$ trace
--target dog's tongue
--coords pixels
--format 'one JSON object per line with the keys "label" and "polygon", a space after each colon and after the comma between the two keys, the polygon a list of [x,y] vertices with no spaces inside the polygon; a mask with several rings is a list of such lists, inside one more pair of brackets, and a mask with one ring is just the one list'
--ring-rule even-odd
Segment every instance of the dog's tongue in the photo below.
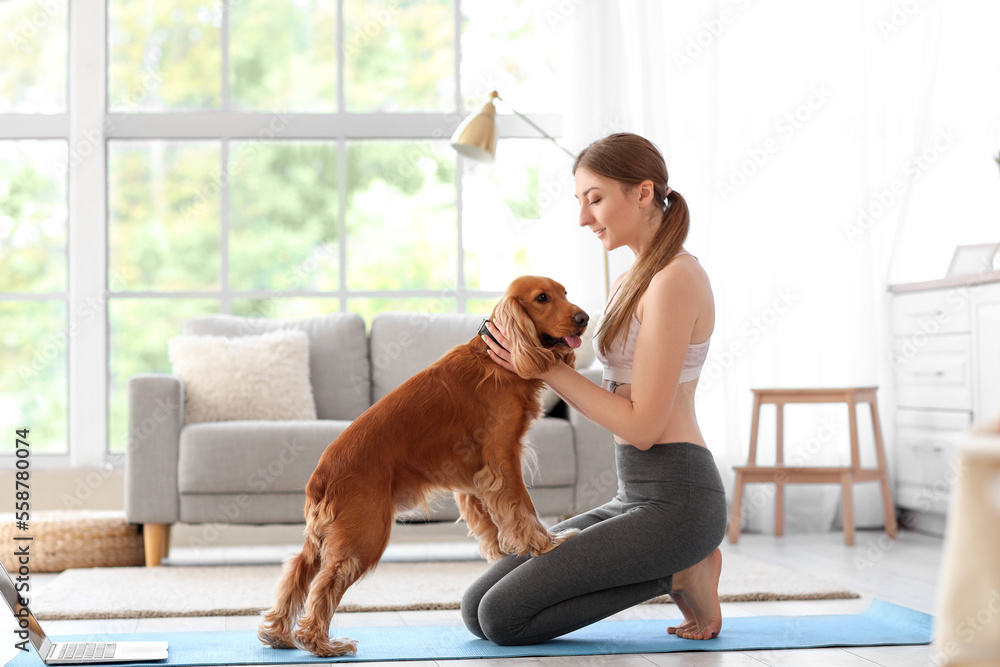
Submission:
{"label": "dog's tongue", "polygon": [[567,344],[570,348],[575,349],[581,346],[582,342],[581,336],[577,335],[569,336],[564,338]]}

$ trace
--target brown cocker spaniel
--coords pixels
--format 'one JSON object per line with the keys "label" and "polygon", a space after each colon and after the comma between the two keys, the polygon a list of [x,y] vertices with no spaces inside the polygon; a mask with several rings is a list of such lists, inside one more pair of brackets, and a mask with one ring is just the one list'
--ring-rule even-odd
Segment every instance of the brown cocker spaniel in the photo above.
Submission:
{"label": "brown cocker spaniel", "polygon": [[332,617],[346,589],[375,568],[387,545],[396,513],[410,508],[425,506],[435,491],[451,490],[471,534],[479,539],[482,554],[493,562],[506,554],[539,555],[552,549],[577,531],[552,534],[539,519],[522,478],[522,459],[533,452],[522,440],[531,423],[539,416],[542,381],[531,377],[561,361],[572,366],[589,316],[566,299],[565,287],[546,277],[522,276],[513,281],[491,315],[505,328],[517,374],[502,369],[488,356],[487,347],[479,335],[447,352],[441,359],[398,386],[360,416],[326,448],[306,487],[304,549],[286,564],[276,592],[276,605],[265,614],[257,636],[272,648],[297,648],[325,657],[356,653],[356,642],[348,638],[333,639],[328,635]]}

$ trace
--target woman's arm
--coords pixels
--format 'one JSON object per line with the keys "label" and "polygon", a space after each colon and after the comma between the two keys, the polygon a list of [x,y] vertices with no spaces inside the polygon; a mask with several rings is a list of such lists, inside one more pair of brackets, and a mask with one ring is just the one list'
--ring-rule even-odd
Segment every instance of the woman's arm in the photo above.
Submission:
{"label": "woman's arm", "polygon": [[[581,409],[566,396],[561,393],[556,389],[550,385],[548,385],[550,389],[552,389],[565,403],[578,412],[583,413]],[[579,375],[579,371],[575,371],[578,375]]]}
{"label": "woman's arm", "polygon": [[[697,300],[691,296],[701,292],[692,271],[673,263],[654,276],[643,298],[642,321],[635,347],[630,398],[613,394],[596,385],[565,364],[558,364],[539,376],[574,408],[587,417],[640,449],[647,449],[654,444],[668,422],[688,345],[698,313]],[[512,370],[508,362],[510,355],[487,339],[493,357],[502,367]]]}

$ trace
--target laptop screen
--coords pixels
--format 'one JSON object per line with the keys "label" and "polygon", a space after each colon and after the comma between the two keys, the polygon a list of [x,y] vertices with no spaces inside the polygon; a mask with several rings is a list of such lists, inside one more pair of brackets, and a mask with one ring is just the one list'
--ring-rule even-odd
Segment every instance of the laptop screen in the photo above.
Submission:
{"label": "laptop screen", "polygon": [[24,639],[24,633],[26,632],[31,643],[38,654],[44,657],[43,645],[47,640],[45,634],[29,609],[24,604],[5,568],[0,564],[3,575],[0,579],[0,592],[18,621],[17,638],[16,643],[20,644]]}

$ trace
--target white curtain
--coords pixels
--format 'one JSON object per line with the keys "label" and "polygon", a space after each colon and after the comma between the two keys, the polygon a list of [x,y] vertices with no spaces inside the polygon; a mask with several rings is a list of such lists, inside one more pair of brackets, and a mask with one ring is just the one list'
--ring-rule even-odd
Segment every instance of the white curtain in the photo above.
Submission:
{"label": "white curtain", "polygon": [[[700,258],[713,282],[718,320],[699,389],[697,409],[702,430],[730,488],[733,465],[747,462],[753,388],[878,385],[882,422],[891,448],[893,395],[888,361],[887,284],[942,277],[955,244],[1000,241],[1000,175],[990,157],[1000,151],[1000,53],[995,44],[1000,2],[965,0],[948,4],[900,0],[811,3],[782,0],[685,3],[673,0],[594,1],[575,3],[566,23],[569,39],[564,67],[572,97],[566,105],[565,141],[574,151],[613,131],[633,131],[654,141],[666,157],[671,186],[687,198],[693,219],[686,248]],[[786,406],[785,457],[805,465],[836,465],[850,462],[846,406]],[[827,485],[789,486],[786,503],[788,531],[826,530],[839,524],[839,491]],[[573,240],[580,255],[579,286],[596,295],[599,252],[589,235],[578,231]],[[749,486],[746,513],[750,526],[769,531],[773,524],[772,489]],[[882,525],[876,484],[855,487],[858,525]],[[762,413],[758,462],[774,461],[774,407]],[[863,465],[874,465],[870,419],[859,415]],[[612,253],[612,278],[629,267],[632,253],[625,248]],[[576,219],[575,199],[553,214]]]}

